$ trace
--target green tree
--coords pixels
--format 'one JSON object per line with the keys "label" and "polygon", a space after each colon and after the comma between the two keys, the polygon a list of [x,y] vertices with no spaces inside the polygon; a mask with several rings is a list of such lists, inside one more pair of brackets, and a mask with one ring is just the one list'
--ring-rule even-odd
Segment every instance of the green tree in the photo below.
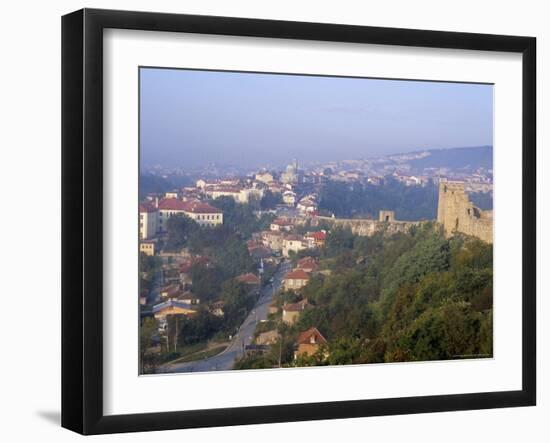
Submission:
{"label": "green tree", "polygon": [[164,246],[167,251],[177,251],[187,246],[188,240],[191,237],[198,234],[201,229],[195,221],[186,216],[179,215],[169,217],[166,223],[166,229],[167,233],[165,245]]}
{"label": "green tree", "polygon": [[156,320],[153,318],[148,317],[143,319],[141,324],[139,337],[140,339],[139,345],[140,351],[140,371],[142,374],[155,373],[159,363],[157,353],[150,349],[153,345],[153,337],[157,334],[158,326]]}

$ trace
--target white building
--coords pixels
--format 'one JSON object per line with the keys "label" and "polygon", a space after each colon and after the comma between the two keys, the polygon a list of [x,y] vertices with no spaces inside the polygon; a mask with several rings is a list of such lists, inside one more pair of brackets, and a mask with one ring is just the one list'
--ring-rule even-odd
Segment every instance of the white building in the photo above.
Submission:
{"label": "white building", "polygon": [[215,199],[222,197],[229,197],[234,199],[238,203],[245,204],[249,202],[252,197],[260,199],[263,197],[263,190],[258,188],[243,188],[238,186],[222,185],[216,186],[206,186],[204,189],[205,194],[209,196],[210,198]]}
{"label": "white building", "polygon": [[292,191],[285,191],[283,194],[282,198],[284,203],[287,205],[293,206],[296,204],[297,198],[296,193],[295,193]]}
{"label": "white building", "polygon": [[296,253],[304,249],[307,249],[307,244],[304,240],[302,236],[296,235],[289,235],[283,239],[282,250],[283,256],[287,258],[292,250]]}
{"label": "white building", "polygon": [[273,220],[270,225],[270,230],[273,231],[290,231],[294,228],[294,224],[289,220],[279,218],[274,220]]}
{"label": "white building", "polygon": [[144,240],[152,238],[155,236],[158,230],[158,213],[157,209],[153,205],[148,202],[139,205],[139,231],[140,239]]}
{"label": "white building", "polygon": [[176,199],[162,199],[159,203],[159,230],[165,230],[168,218],[174,215],[184,215],[192,219],[202,226],[212,227],[223,224],[223,212],[219,209],[214,207],[207,203],[196,201],[183,201]]}

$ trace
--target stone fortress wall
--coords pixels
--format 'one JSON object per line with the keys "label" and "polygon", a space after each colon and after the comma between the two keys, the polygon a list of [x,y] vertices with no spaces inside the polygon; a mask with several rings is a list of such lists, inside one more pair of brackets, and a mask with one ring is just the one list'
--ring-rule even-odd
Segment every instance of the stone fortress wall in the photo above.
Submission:
{"label": "stone fortress wall", "polygon": [[456,232],[462,233],[476,237],[488,243],[493,243],[493,211],[484,211],[474,206],[465,190],[465,184],[462,182],[442,181],[439,185],[439,194],[437,222],[443,226],[444,232],[447,238],[451,236]]}
{"label": "stone fortress wall", "polygon": [[379,212],[379,220],[369,219],[345,219],[319,216],[315,217],[315,221],[318,223],[322,221],[330,223],[333,226],[337,226],[350,229],[353,234],[363,236],[371,236],[380,231],[384,231],[388,235],[390,235],[401,232],[405,233],[413,226],[417,226],[424,222],[416,221],[401,221],[395,220],[395,216],[394,211],[383,210]]}
{"label": "stone fortress wall", "polygon": [[[437,222],[442,225],[446,239],[457,232],[473,236],[489,243],[493,243],[493,211],[484,211],[474,206],[469,199],[463,182],[441,181],[439,189]],[[382,231],[389,235],[401,232],[406,233],[413,226],[419,226],[427,221],[402,221],[396,220],[394,211],[380,210],[378,219],[345,219],[330,217],[317,216],[311,219],[313,226],[318,225],[322,222],[326,222],[332,225],[350,229],[354,234],[364,236],[371,236],[378,232]]]}

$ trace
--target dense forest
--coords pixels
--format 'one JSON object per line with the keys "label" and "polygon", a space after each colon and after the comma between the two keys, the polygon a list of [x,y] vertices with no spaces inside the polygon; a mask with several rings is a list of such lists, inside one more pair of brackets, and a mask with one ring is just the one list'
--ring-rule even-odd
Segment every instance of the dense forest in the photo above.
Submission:
{"label": "dense forest", "polygon": [[[241,368],[273,367],[280,357],[283,366],[329,365],[405,361],[441,360],[458,358],[487,357],[492,356],[492,246],[470,237],[461,236],[445,239],[434,224],[429,223],[420,228],[414,228],[407,234],[397,234],[389,238],[379,234],[372,237],[359,237],[344,229],[335,229],[329,234],[326,247],[320,255],[320,265],[325,271],[313,278],[298,294],[282,293],[278,303],[306,298],[312,307],[304,311],[294,326],[278,325],[282,338],[274,352],[243,359],[237,366]],[[313,326],[317,327],[329,342],[327,348],[319,351],[315,356],[293,359],[292,350],[298,333]]]}
{"label": "dense forest", "polygon": [[[424,186],[408,186],[388,177],[382,185],[358,184],[353,184],[331,181],[324,185],[321,191],[319,206],[320,210],[342,218],[377,218],[380,210],[394,210],[397,220],[434,220],[437,216],[438,192],[438,186],[431,182]],[[492,194],[472,193],[470,197],[476,206],[482,209],[492,209]]]}

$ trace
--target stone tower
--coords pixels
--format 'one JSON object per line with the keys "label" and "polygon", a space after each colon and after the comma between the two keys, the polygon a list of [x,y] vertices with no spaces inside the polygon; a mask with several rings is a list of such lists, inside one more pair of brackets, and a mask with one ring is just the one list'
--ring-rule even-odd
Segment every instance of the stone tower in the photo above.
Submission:
{"label": "stone tower", "polygon": [[477,237],[489,243],[493,243],[493,220],[492,211],[483,211],[473,205],[468,196],[465,190],[464,182],[442,181],[439,185],[438,211],[437,220],[444,228],[444,233],[447,238],[458,232]]}
{"label": "stone tower", "polygon": [[384,210],[380,210],[379,213],[379,221],[382,222],[394,222],[395,220],[395,215],[394,211]]}

